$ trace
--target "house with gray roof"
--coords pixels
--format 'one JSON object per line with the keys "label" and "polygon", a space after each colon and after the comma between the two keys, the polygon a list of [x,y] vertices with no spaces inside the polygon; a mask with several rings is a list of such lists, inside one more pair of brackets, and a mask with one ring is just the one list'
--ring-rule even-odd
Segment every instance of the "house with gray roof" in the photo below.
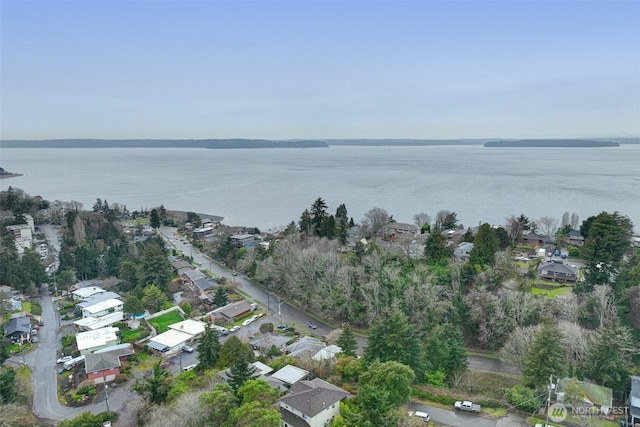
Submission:
{"label": "house with gray roof", "polygon": [[218,324],[226,324],[234,322],[238,318],[247,313],[251,312],[251,306],[244,300],[233,303],[231,303],[207,313],[207,317],[209,317],[213,323]]}
{"label": "house with gray roof", "polygon": [[575,282],[577,279],[577,267],[555,260],[548,262],[543,262],[538,268],[539,277],[544,279],[551,280],[555,282]]}
{"label": "house with gray roof", "polygon": [[288,394],[279,399],[279,405],[284,427],[317,427],[329,425],[336,416],[340,415],[340,401],[348,397],[350,393],[316,377],[313,381],[301,381],[292,386]]}
{"label": "house with gray roof", "polygon": [[134,353],[133,349],[131,344],[122,344],[103,349],[109,351],[100,351],[93,353],[85,354],[85,372],[87,373],[88,379],[92,381],[96,384],[100,383],[113,381],[120,372],[122,359]]}
{"label": "house with gray roof", "polygon": [[276,378],[284,382],[289,387],[298,382],[307,378],[310,372],[292,365],[287,365],[272,374],[272,377]]}
{"label": "house with gray roof", "polygon": [[11,319],[5,324],[4,331],[4,337],[14,342],[21,342],[29,340],[30,337],[31,327],[30,319],[27,317],[17,317]]}
{"label": "house with gray roof", "polygon": [[298,358],[305,357],[305,356],[310,358],[322,349],[326,347],[325,343],[319,339],[308,336],[304,336],[295,342],[287,346],[285,350],[290,356]]}

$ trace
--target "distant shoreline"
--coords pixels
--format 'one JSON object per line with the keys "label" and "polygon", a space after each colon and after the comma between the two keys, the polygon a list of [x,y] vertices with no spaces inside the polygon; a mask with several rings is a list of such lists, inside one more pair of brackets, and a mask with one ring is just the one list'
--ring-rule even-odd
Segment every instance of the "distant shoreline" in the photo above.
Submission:
{"label": "distant shoreline", "polygon": [[398,138],[376,139],[312,139],[282,140],[248,139],[124,139],[117,140],[99,139],[60,139],[38,140],[0,140],[0,148],[185,148],[230,149],[309,148],[328,148],[334,146],[354,146],[371,147],[392,146],[396,147],[415,146],[469,146],[504,147],[611,147],[623,144],[640,144],[640,137],[622,137],[618,138],[553,138],[520,140],[497,138],[422,139],[406,139]]}
{"label": "distant shoreline", "polygon": [[10,178],[14,177],[23,176],[23,174],[15,173],[3,173],[5,174],[0,174],[0,179]]}

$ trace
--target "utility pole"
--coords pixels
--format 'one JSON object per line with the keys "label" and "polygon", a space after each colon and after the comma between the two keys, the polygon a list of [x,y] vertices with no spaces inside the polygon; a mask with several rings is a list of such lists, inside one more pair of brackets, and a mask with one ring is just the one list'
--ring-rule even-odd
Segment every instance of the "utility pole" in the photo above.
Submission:
{"label": "utility pole", "polygon": [[553,388],[553,383],[552,379],[553,377],[551,374],[549,378],[548,394],[546,408],[546,418],[545,427],[548,427],[549,419],[549,410],[550,406],[551,392]]}
{"label": "utility pole", "polygon": [[108,400],[109,396],[108,395],[108,389],[109,387],[106,383],[105,385],[105,397],[107,412],[107,416],[110,417],[110,410]]}

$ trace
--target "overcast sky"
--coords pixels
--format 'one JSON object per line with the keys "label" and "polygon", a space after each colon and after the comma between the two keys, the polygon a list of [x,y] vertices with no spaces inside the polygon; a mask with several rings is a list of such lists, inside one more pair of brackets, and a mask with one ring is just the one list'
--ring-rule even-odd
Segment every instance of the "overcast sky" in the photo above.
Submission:
{"label": "overcast sky", "polygon": [[5,139],[89,138],[255,138],[280,139],[315,138],[376,138],[591,137],[640,135],[640,1],[632,1],[300,1],[73,1],[0,1],[0,138]]}

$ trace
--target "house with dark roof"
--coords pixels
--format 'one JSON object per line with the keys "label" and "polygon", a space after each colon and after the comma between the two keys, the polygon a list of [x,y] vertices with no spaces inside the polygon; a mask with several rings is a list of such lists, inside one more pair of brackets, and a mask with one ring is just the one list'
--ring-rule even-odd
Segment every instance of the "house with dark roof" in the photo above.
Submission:
{"label": "house with dark roof", "polygon": [[576,246],[583,246],[585,238],[584,237],[579,230],[573,230],[573,229],[569,231],[568,236],[569,243]]}
{"label": "house with dark roof", "polygon": [[9,320],[6,324],[4,328],[4,337],[14,342],[23,342],[29,340],[30,337],[31,327],[30,319],[27,317],[17,317]]}
{"label": "house with dark roof", "polygon": [[550,245],[555,244],[555,239],[552,237],[544,235],[540,235],[533,233],[531,233],[523,237],[525,241],[528,245],[535,246],[539,246]]}
{"label": "house with dark roof", "polygon": [[228,304],[213,311],[207,314],[213,323],[218,324],[226,324],[231,323],[243,315],[251,311],[251,306],[244,300]]}
{"label": "house with dark roof", "polygon": [[216,280],[211,278],[207,278],[203,277],[204,278],[198,279],[194,282],[198,289],[199,288],[201,292],[203,292],[211,290],[217,286],[218,284]]}
{"label": "house with dark roof", "polygon": [[631,390],[629,396],[628,402],[629,408],[629,422],[631,426],[635,426],[636,424],[640,424],[640,376],[631,376]]}
{"label": "house with dark roof", "polygon": [[321,379],[316,378],[310,381],[302,381],[298,382],[292,386],[288,394],[278,399],[284,427],[323,427],[330,424],[334,418],[340,414],[340,401],[348,397],[349,393]]}
{"label": "house with dark roof", "polygon": [[193,269],[193,265],[186,261],[179,259],[176,260],[171,262],[171,265],[173,272],[179,276],[182,276],[182,272]]}
{"label": "house with dark roof", "polygon": [[204,274],[200,271],[192,268],[192,269],[187,270],[183,271],[180,277],[184,285],[191,286],[195,286],[196,281],[200,279],[205,278]]}
{"label": "house with dark roof", "polygon": [[104,349],[109,351],[100,351],[93,353],[85,354],[85,372],[87,373],[88,379],[96,384],[100,383],[113,381],[120,372],[122,360],[128,356],[134,353],[133,349],[131,344],[123,344]]}
{"label": "house with dark roof", "polygon": [[543,262],[538,268],[539,277],[544,279],[551,280],[555,282],[575,282],[577,279],[577,267],[563,263],[556,260],[548,262]]}

